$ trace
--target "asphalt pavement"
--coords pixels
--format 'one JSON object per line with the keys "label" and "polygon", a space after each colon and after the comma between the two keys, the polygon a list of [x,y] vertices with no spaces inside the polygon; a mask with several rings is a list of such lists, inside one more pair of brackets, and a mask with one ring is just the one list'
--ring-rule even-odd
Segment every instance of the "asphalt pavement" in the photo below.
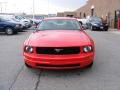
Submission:
{"label": "asphalt pavement", "polygon": [[24,40],[28,37],[32,30],[29,30],[24,32],[20,32],[18,35],[8,36],[4,34],[0,33],[0,90],[120,90],[120,46],[120,32],[116,31],[103,32],[99,31],[86,31],[93,39],[95,43],[96,49],[94,64],[92,68],[79,69],[73,70],[66,70],[58,71],[50,70],[32,69],[28,69],[28,68],[24,66],[24,62],[22,54],[22,48]]}

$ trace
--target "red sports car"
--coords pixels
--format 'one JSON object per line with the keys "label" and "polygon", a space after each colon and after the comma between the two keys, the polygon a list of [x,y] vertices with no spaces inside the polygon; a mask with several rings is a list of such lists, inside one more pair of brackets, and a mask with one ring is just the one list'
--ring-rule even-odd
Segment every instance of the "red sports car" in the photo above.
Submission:
{"label": "red sports car", "polygon": [[25,40],[24,45],[24,49],[23,53],[25,62],[25,65],[28,67],[38,68],[45,69],[72,69],[81,68],[89,66],[92,66],[94,57],[94,43],[92,39],[82,30],[82,25],[81,27],[79,23],[75,18],[63,17],[55,17],[53,18],[48,18],[42,21],[41,23],[35,31],[30,35],[28,39]]}

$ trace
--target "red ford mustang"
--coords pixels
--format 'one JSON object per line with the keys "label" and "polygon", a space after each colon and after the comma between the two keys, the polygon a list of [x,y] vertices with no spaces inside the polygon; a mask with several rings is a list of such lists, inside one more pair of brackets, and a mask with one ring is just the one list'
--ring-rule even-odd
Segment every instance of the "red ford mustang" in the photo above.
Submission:
{"label": "red ford mustang", "polygon": [[82,30],[82,28],[79,23],[75,18],[61,17],[53,17],[55,18],[50,18],[43,20],[36,30],[30,35],[28,39],[25,40],[24,45],[24,49],[23,53],[25,62],[25,65],[28,67],[38,68],[47,69],[70,69],[81,68],[89,66],[92,66],[94,57],[94,43],[92,39]]}

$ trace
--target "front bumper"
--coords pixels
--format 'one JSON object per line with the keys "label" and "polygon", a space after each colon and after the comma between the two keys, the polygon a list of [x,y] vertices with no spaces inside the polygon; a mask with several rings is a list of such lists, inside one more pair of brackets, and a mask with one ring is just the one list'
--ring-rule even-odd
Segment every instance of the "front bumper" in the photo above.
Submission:
{"label": "front bumper", "polygon": [[40,55],[42,56],[38,55],[40,56],[36,55],[31,55],[24,53],[24,57],[25,63],[26,63],[34,68],[49,69],[56,69],[54,70],[63,69],[72,69],[81,68],[85,67],[89,65],[93,62],[94,57],[94,53],[90,53],[85,55],[86,54],[82,55],[73,55],[61,56],[63,55],[59,56],[54,56],[50,55],[52,56],[48,55],[49,56],[42,55],[44,56]]}
{"label": "front bumper", "polygon": [[30,28],[32,25],[30,23],[26,23],[25,26],[26,28]]}
{"label": "front bumper", "polygon": [[93,29],[96,30],[104,30],[108,29],[108,26],[93,26]]}

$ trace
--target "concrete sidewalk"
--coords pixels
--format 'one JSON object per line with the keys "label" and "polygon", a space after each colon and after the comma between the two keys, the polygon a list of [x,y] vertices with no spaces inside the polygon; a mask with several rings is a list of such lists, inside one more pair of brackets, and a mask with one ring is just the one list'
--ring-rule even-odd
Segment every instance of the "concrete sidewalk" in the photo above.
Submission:
{"label": "concrete sidewalk", "polygon": [[119,30],[115,28],[111,28],[107,31],[120,31],[120,30]]}

